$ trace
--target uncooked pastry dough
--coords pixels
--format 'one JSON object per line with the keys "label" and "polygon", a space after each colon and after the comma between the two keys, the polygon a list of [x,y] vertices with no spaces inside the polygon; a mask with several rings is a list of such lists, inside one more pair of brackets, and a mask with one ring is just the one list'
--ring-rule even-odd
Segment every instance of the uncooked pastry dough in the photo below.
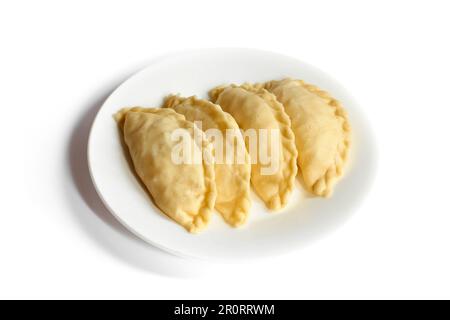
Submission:
{"label": "uncooked pastry dough", "polygon": [[[222,86],[212,89],[209,93],[212,101],[220,105],[224,111],[228,112],[234,117],[240,128],[245,131],[251,129],[272,129],[279,130],[278,141],[275,141],[278,151],[276,158],[278,160],[277,171],[270,175],[264,174],[262,168],[266,166],[260,162],[259,156],[252,160],[251,182],[256,192],[265,203],[268,208],[276,210],[282,208],[287,204],[288,198],[292,190],[297,172],[297,152],[293,133],[290,127],[290,122],[289,118],[284,111],[282,106],[276,99],[274,95],[264,89],[256,89],[249,85],[238,86],[232,85],[230,86]],[[262,146],[267,149],[268,154],[272,154],[271,142],[269,137],[268,143]],[[251,157],[255,157],[254,152],[249,151]],[[246,139],[247,148],[249,148],[249,140]]]}
{"label": "uncooked pastry dough", "polygon": [[[129,149],[132,160],[137,173],[149,191],[155,203],[162,211],[189,231],[195,233],[203,229],[208,224],[215,203],[216,195],[214,165],[211,159],[203,159],[199,164],[177,164],[172,161],[171,153],[177,142],[172,139],[171,134],[175,129],[186,129],[193,142],[194,134],[194,124],[188,121],[181,115],[169,109],[151,109],[133,108],[120,110],[116,115],[116,119],[123,129],[124,139]],[[201,141],[193,144],[206,156],[212,157],[212,149],[203,134]]]}
{"label": "uncooked pastry dough", "polygon": [[[198,99],[195,97],[184,98],[172,95],[165,99],[163,107],[174,109],[178,113],[183,114],[189,122],[199,121],[203,130],[208,133],[207,129],[216,129],[221,136],[213,139],[221,138],[224,143],[220,145],[217,143],[215,151],[215,177],[217,192],[217,196],[215,207],[222,215],[226,222],[233,226],[238,226],[244,223],[247,219],[250,207],[250,181],[251,167],[250,158],[245,148],[245,144],[240,132],[238,125],[232,116],[221,109],[221,107],[206,100]],[[226,161],[226,154],[231,148],[234,148],[233,157]],[[227,139],[227,132],[234,131],[234,139]],[[237,147],[242,152],[243,158],[238,158]],[[220,147],[223,150],[216,150]]]}
{"label": "uncooked pastry dough", "polygon": [[299,153],[298,162],[306,187],[313,193],[320,196],[327,196],[331,194],[336,179],[342,175],[342,170],[347,158],[350,142],[351,131],[347,115],[340,103],[326,92],[313,85],[308,84],[301,80],[285,79],[280,81],[271,81],[264,84],[265,88],[275,94],[277,98],[284,106],[286,112],[290,117],[293,131],[295,135],[297,148]]}

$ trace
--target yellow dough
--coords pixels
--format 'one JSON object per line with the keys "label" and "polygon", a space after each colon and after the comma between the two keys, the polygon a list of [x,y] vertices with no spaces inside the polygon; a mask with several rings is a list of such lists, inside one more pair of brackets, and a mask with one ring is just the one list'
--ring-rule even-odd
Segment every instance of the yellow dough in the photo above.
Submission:
{"label": "yellow dough", "polygon": [[[245,148],[245,144],[236,122],[232,116],[222,110],[220,106],[216,105],[209,101],[200,99],[194,97],[184,98],[172,95],[166,98],[163,107],[170,108],[183,115],[190,121],[199,121],[202,129],[206,132],[207,139],[209,129],[215,129],[218,131],[209,131],[218,133],[222,138],[223,144],[215,146],[215,172],[217,193],[217,197],[215,207],[222,215],[226,222],[233,226],[238,226],[243,224],[247,219],[250,207],[250,181],[251,167],[250,158]],[[234,152],[231,161],[226,161],[226,153],[230,147],[237,151],[238,147],[243,153],[242,162],[237,157],[237,152]],[[227,135],[227,130],[232,131],[236,134],[234,139],[226,139]],[[221,151],[216,149],[221,147]]]}
{"label": "yellow dough", "polygon": [[154,108],[132,107],[126,107],[128,108],[123,108],[120,110],[115,114],[114,113],[114,118],[119,126],[121,130],[123,130],[126,116],[129,112],[136,112],[151,113],[155,115],[156,116],[166,116],[166,115],[170,116],[175,117],[180,120],[184,120],[186,119],[182,115],[177,113],[172,110],[168,109]]}
{"label": "yellow dough", "polygon": [[309,191],[320,196],[327,196],[331,194],[335,181],[342,173],[342,169],[346,161],[349,148],[351,131],[347,115],[341,104],[327,93],[314,86],[299,80],[286,79],[279,81],[271,81],[264,84],[265,88],[274,94],[284,107],[291,120],[293,131],[295,135],[297,149],[299,154],[298,163],[305,184]]}
{"label": "yellow dough", "polygon": [[[198,131],[191,122],[187,121],[183,116],[169,109],[153,109],[134,108],[120,110],[115,117],[123,131],[125,143],[128,147],[136,172],[150,193],[156,205],[166,214],[189,231],[195,233],[205,228],[209,221],[214,207],[216,196],[214,165],[212,159],[212,150],[204,135],[200,135],[201,139],[198,143],[194,138],[194,130]],[[171,133],[178,129],[185,129],[194,147],[205,155],[199,163],[188,164],[182,163],[177,165],[171,158],[172,151],[177,142],[171,137]]]}
{"label": "yellow dough", "polygon": [[264,174],[265,164],[261,163],[259,156],[255,156],[255,152],[250,151],[249,139],[245,140],[252,162],[251,182],[256,192],[265,203],[268,208],[276,210],[284,207],[293,188],[295,177],[297,173],[297,151],[295,147],[295,139],[290,126],[290,121],[282,106],[276,99],[274,95],[263,89],[256,89],[249,85],[238,86],[232,85],[214,88],[209,93],[212,101],[221,106],[223,110],[231,114],[244,132],[252,129],[262,132],[258,129],[273,129],[279,133],[276,142],[271,138],[258,145],[257,155],[261,155],[261,148],[271,155],[275,152],[271,145],[275,145],[278,151],[276,155],[276,172],[269,174]]}

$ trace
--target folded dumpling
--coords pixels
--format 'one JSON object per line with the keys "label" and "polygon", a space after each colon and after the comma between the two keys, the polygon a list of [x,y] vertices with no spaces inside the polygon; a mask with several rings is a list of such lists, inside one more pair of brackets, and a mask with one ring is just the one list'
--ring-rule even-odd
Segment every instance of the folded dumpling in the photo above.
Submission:
{"label": "folded dumpling", "polygon": [[306,83],[300,80],[285,79],[280,81],[271,81],[264,84],[265,88],[274,94],[283,105],[290,118],[293,131],[295,135],[297,149],[299,154],[298,163],[306,187],[313,193],[320,196],[327,196],[331,194],[335,181],[342,173],[342,169],[346,161],[349,148],[351,131],[347,115],[341,104],[327,93],[315,86]]}
{"label": "folded dumpling", "polygon": [[236,122],[232,116],[221,109],[221,107],[206,100],[199,99],[195,97],[184,98],[172,95],[166,98],[163,107],[170,108],[185,116],[187,120],[194,122],[199,125],[213,145],[215,158],[215,177],[217,192],[217,196],[215,207],[221,214],[227,223],[233,226],[238,226],[244,223],[248,217],[250,206],[250,181],[251,167],[250,158],[248,154],[239,128]]}
{"label": "folded dumpling", "polygon": [[[194,127],[194,124],[172,110],[168,109],[150,109],[135,108],[131,109],[125,109],[116,114],[116,119],[123,129],[124,140],[129,150],[136,172],[150,193],[155,203],[162,211],[189,231],[194,233],[203,229],[208,224],[215,203],[216,195],[214,164],[212,158],[212,149],[201,131]],[[202,156],[199,161],[181,162],[174,158],[173,153],[179,143],[173,136],[174,131],[188,141],[182,141],[193,147],[191,151]]]}
{"label": "folded dumpling", "polygon": [[250,155],[252,164],[251,181],[256,192],[269,209],[277,210],[285,206],[292,190],[297,172],[297,152],[289,118],[284,111],[282,106],[276,99],[274,95],[264,89],[256,89],[249,85],[238,86],[233,85],[218,87],[211,90],[209,94],[213,102],[221,106],[224,111],[232,115],[243,132],[246,145]]}

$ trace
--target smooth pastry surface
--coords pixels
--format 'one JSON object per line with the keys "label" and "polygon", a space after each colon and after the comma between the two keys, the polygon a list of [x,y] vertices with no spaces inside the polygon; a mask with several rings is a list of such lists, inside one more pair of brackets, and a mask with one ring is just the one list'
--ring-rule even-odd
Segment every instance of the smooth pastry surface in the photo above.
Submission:
{"label": "smooth pastry surface", "polygon": [[[232,116],[221,109],[221,107],[209,101],[194,97],[184,98],[172,95],[165,99],[163,107],[170,108],[183,115],[191,122],[198,121],[208,137],[208,132],[219,134],[219,137],[212,134],[215,158],[215,179],[218,192],[215,207],[221,214],[227,223],[233,226],[238,226],[243,224],[247,219],[249,213],[251,201],[250,198],[250,180],[251,168],[250,159],[245,147],[244,141],[241,135],[238,125]],[[235,133],[234,138],[227,139],[227,132],[232,131]],[[232,147],[234,151],[231,158],[227,159],[226,156]],[[242,157],[238,160],[238,151],[243,152]],[[211,129],[215,129],[219,131],[207,131]]]}
{"label": "smooth pastry surface", "polygon": [[296,140],[296,144],[299,155],[298,163],[305,185],[310,192],[320,196],[329,196],[338,177],[342,175],[343,168],[346,161],[350,145],[351,131],[347,115],[340,103],[326,92],[313,85],[308,84],[301,80],[286,79],[278,81],[271,81],[264,84],[264,88],[272,92],[283,105],[291,120],[291,124]]}
{"label": "smooth pastry surface", "polygon": [[[290,126],[290,121],[282,106],[271,93],[264,89],[256,89],[249,85],[236,86],[232,85],[216,87],[209,92],[211,100],[220,105],[222,109],[233,116],[241,129],[245,131],[254,129],[258,133],[272,130],[279,133],[273,142],[271,136],[257,145],[257,150],[249,150],[252,164],[251,182],[256,192],[269,209],[278,210],[285,206],[292,191],[297,170],[296,162],[297,158],[294,136]],[[268,172],[266,165],[261,162],[259,156],[262,154],[269,154],[276,162],[275,166],[276,172]],[[249,140],[245,139],[247,148],[249,148]]]}
{"label": "smooth pastry surface", "polygon": [[174,163],[171,158],[172,151],[176,143],[171,137],[171,132],[178,129],[184,129],[192,140],[192,144],[198,152],[202,152],[212,157],[212,151],[204,135],[199,143],[194,142],[194,124],[188,121],[181,115],[169,109],[133,108],[122,110],[116,115],[116,119],[123,129],[124,140],[129,150],[136,172],[148,190],[157,206],[166,214],[189,231],[195,233],[205,228],[209,221],[213,210],[217,193],[216,191],[214,165],[205,159],[197,164]]}

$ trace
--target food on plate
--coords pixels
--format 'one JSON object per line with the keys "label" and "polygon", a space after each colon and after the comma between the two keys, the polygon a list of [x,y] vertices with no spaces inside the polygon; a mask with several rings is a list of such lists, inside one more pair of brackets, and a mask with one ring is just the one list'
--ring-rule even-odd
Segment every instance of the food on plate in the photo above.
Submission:
{"label": "food on plate", "polygon": [[208,226],[213,210],[217,210],[229,225],[235,227],[243,225],[248,219],[251,205],[250,184],[269,210],[278,210],[285,207],[293,190],[297,173],[301,173],[302,186],[314,195],[326,197],[330,195],[346,164],[350,148],[351,130],[347,114],[340,102],[324,91],[303,81],[286,78],[262,83],[218,86],[209,91],[210,101],[193,96],[189,97],[170,95],[165,98],[162,108],[123,108],[114,115],[120,128],[137,174],[149,192],[155,204],[168,216],[192,233],[196,233]]}
{"label": "food on plate", "polygon": [[251,203],[250,196],[250,179],[251,167],[250,158],[247,151],[239,128],[236,122],[232,116],[221,109],[221,107],[209,101],[192,97],[185,98],[174,95],[166,97],[163,107],[167,108],[171,108],[180,114],[184,115],[186,119],[199,125],[213,145],[214,149],[215,163],[215,179],[217,191],[217,198],[215,203],[215,207],[221,214],[226,222],[232,226],[238,226],[243,224],[248,218]]}
{"label": "food on plate", "polygon": [[301,80],[285,79],[278,81],[270,81],[262,85],[256,85],[256,87],[263,87],[273,93],[282,104],[291,121],[291,126],[294,133],[298,152],[298,162],[305,186],[312,193],[321,196],[329,196],[332,192],[335,183],[338,177],[342,175],[343,168],[347,158],[350,146],[351,130],[347,114],[340,103],[326,92],[313,85],[308,84]]}
{"label": "food on plate", "polygon": [[[232,115],[243,132],[246,145],[252,161],[251,182],[256,192],[269,209],[278,210],[286,205],[294,185],[295,177],[297,173],[297,151],[289,117],[285,113],[282,105],[278,102],[273,94],[262,88],[258,89],[246,84],[241,86],[232,85],[216,87],[209,92],[211,100],[218,105],[226,112]],[[256,145],[252,138],[256,135],[258,141]]]}
{"label": "food on plate", "polygon": [[[212,155],[212,148],[201,131],[196,128],[192,122],[188,121],[181,115],[170,109],[133,108],[129,109],[123,109],[116,114],[116,118],[123,131],[124,140],[128,148],[136,172],[148,190],[156,205],[168,216],[191,232],[195,233],[200,231],[206,227],[210,219],[214,207],[217,194],[216,190],[214,166]],[[178,163],[173,161],[173,151],[178,142],[171,134],[176,131],[182,135],[192,147],[193,153],[202,155],[199,162],[185,163]]]}

